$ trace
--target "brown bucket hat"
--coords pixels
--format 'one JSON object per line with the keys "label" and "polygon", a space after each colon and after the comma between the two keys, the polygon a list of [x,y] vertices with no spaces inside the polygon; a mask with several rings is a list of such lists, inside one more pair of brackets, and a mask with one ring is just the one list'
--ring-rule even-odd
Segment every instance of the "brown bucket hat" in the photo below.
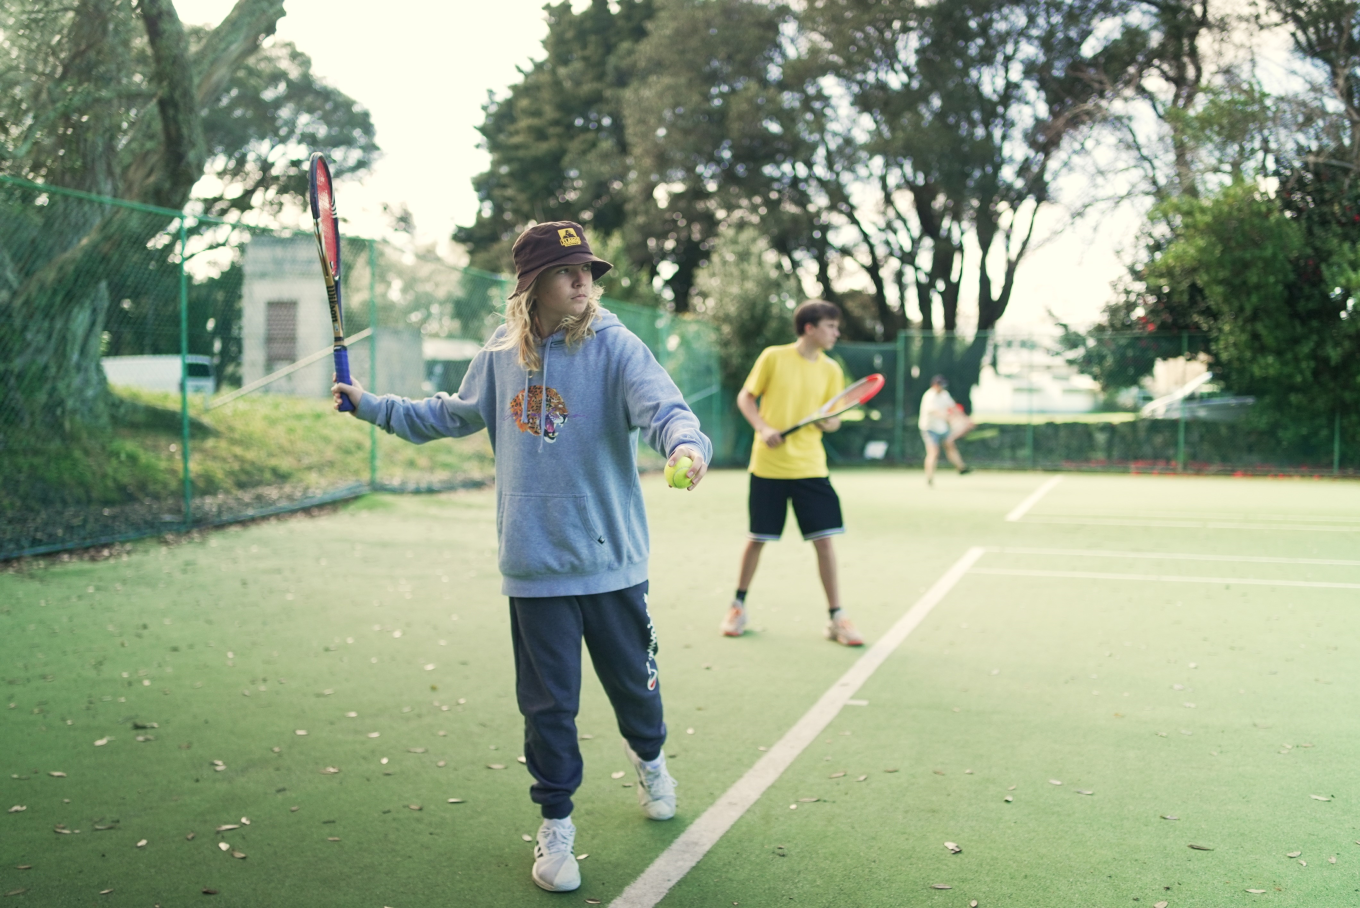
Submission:
{"label": "brown bucket hat", "polygon": [[612,264],[597,257],[592,253],[583,228],[580,224],[568,221],[555,221],[536,225],[525,230],[514,243],[512,253],[517,279],[515,294],[524,293],[542,271],[552,266],[591,263],[593,279],[597,280],[613,268]]}

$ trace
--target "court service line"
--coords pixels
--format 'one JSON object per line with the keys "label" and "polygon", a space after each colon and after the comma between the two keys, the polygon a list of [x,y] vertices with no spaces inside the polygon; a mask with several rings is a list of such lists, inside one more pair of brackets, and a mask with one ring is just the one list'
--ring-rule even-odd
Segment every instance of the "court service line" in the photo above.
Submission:
{"label": "court service line", "polygon": [[1353,533],[1360,532],[1360,525],[1347,526],[1329,525],[1299,525],[1218,521],[1137,520],[1117,518],[1089,518],[1037,517],[1029,521],[1035,523],[1089,526],[1113,526],[1198,529],[1222,529]]}
{"label": "court service line", "polygon": [[1176,552],[1141,552],[1102,550],[1058,549],[1023,547],[987,547],[988,553],[1070,557],[1103,557],[1110,558],[1228,562],[1272,564],[1360,567],[1360,560],[1293,558],[1270,556],[1196,554]]}
{"label": "court service line", "polygon": [[636,879],[611,903],[610,908],[652,908],[679,882],[824,730],[859,689],[984,554],[984,547],[972,547],[831,687],[767,753],[694,822]]}
{"label": "court service line", "polygon": [[1223,578],[1177,575],[1159,575],[1025,569],[994,569],[978,568],[970,572],[974,574],[1025,577],[1165,582],[1235,585],[1345,589],[1360,590],[1360,583],[1263,579],[1257,578]]}
{"label": "court service line", "polygon": [[1040,500],[1062,480],[1063,476],[1054,476],[1044,483],[1036,490],[1021,502],[1003,518],[1007,522],[1017,522]]}

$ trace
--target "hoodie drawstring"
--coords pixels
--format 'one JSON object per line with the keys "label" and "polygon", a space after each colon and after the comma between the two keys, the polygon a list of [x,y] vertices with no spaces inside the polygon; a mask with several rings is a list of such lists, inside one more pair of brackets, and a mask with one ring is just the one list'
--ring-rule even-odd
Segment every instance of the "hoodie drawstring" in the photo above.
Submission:
{"label": "hoodie drawstring", "polygon": [[545,341],[542,364],[543,368],[542,391],[540,398],[540,452],[542,451],[546,442],[547,433],[546,416],[546,406],[548,390],[548,358],[552,340],[550,336]]}

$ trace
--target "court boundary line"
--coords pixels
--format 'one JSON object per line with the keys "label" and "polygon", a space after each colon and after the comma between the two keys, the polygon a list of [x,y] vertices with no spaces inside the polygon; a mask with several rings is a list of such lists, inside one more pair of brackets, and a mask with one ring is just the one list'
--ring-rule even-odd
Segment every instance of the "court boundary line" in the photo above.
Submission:
{"label": "court boundary line", "polygon": [[1023,516],[1064,478],[1060,475],[1050,478],[1009,512],[1004,518],[1004,522],[1019,522]]}
{"label": "court boundary line", "polygon": [[1073,557],[1098,557],[1162,560],[1212,561],[1246,563],[1326,566],[1360,567],[1360,560],[1289,558],[1273,556],[1196,554],[1168,552],[1139,552],[1108,550],[1060,549],[1003,546],[986,548],[988,553]]}
{"label": "court boundary line", "polygon": [[1037,569],[1007,569],[977,568],[969,572],[976,575],[1027,577],[1061,579],[1077,579],[1214,584],[1257,586],[1273,586],[1299,588],[1315,588],[1360,590],[1360,583],[1317,581],[1277,580],[1258,578],[1222,578],[1181,575],[1132,574],[1097,572],[1041,570]]}
{"label": "court boundary line", "polygon": [[1360,533],[1360,525],[1343,526],[1339,525],[1321,525],[1317,526],[1218,521],[1207,520],[1203,521],[1179,521],[1144,519],[1059,517],[1032,517],[1030,522],[1038,524],[1092,526],[1108,526],[1193,529],[1262,530],[1271,531]]}
{"label": "court boundary line", "polygon": [[653,908],[694,867],[836,717],[847,702],[950,591],[967,575],[986,549],[978,545],[970,548],[899,618],[882,638],[872,645],[765,754],[691,824],[610,904],[610,908]]}

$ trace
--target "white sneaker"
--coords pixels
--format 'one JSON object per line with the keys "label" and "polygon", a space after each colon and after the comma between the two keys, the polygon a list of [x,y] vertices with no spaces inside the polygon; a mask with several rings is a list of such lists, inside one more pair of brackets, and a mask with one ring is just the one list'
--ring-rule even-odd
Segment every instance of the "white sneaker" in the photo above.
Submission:
{"label": "white sneaker", "polygon": [[625,741],[625,753],[634,766],[638,777],[638,799],[643,811],[652,820],[666,820],[672,818],[676,813],[675,780],[668,774],[664,753],[660,754],[654,761],[644,762]]}
{"label": "white sneaker", "polygon": [[742,602],[734,599],[725,618],[720,625],[720,629],[723,635],[731,637],[741,636],[744,632],[747,621],[746,611]]}
{"label": "white sneaker", "polygon": [[566,892],[578,889],[581,884],[579,866],[573,852],[575,829],[572,819],[568,817],[560,820],[544,819],[538,832],[532,876],[533,882],[543,889],[552,892]]}

